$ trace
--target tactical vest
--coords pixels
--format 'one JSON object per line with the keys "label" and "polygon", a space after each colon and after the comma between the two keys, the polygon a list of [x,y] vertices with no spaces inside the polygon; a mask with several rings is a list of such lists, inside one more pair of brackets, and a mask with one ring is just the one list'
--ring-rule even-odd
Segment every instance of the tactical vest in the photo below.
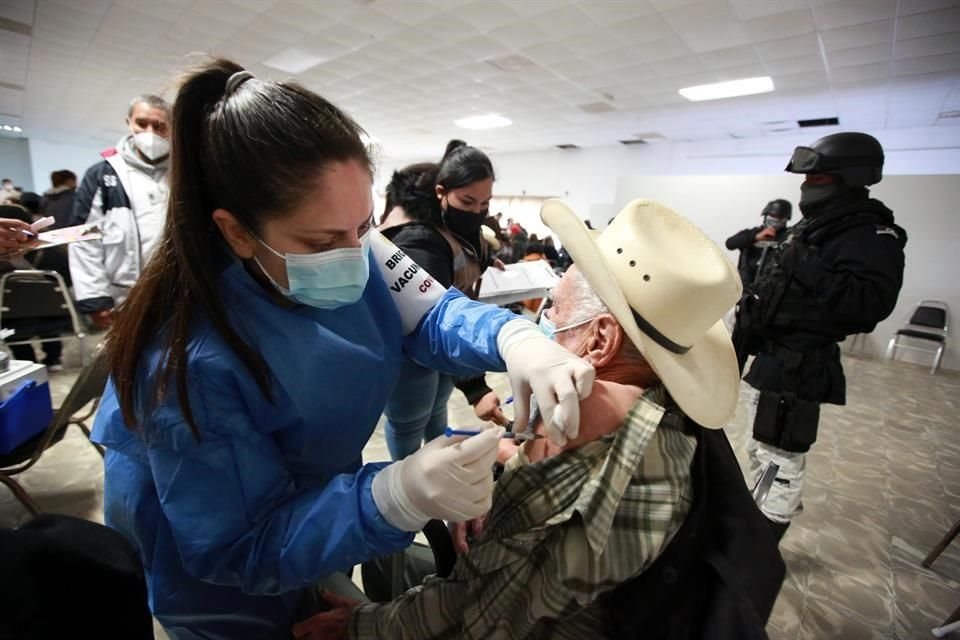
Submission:
{"label": "tactical vest", "polygon": [[823,334],[825,343],[843,340],[846,334],[842,329],[823,322],[824,309],[818,301],[782,264],[782,258],[793,242],[800,242],[808,247],[820,247],[828,240],[852,228],[865,225],[888,226],[876,214],[866,213],[852,213],[820,219],[816,218],[803,220],[789,230],[786,240],[775,248],[764,264],[753,288],[750,310],[750,323],[754,332],[774,334],[783,329],[800,329],[815,334]]}

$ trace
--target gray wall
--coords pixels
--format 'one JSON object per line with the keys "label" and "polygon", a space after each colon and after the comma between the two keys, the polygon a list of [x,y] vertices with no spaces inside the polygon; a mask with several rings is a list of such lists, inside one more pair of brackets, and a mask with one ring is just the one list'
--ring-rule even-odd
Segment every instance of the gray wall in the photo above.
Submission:
{"label": "gray wall", "polygon": [[22,138],[6,138],[0,137],[0,178],[11,178],[16,186],[21,186],[28,191],[33,190],[33,179],[28,141]]}

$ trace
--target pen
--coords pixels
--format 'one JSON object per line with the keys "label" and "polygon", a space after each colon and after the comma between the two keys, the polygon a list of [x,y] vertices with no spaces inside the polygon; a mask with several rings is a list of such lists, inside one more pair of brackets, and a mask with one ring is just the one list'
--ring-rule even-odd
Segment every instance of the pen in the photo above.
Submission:
{"label": "pen", "polygon": [[[451,427],[447,427],[444,432],[446,437],[450,437],[462,435],[465,436],[473,436],[482,433],[482,430],[476,429],[455,429]],[[522,435],[511,432],[505,432],[502,436],[502,438],[516,439],[516,438],[521,437],[525,438],[529,436],[520,436]],[[545,437],[543,435],[537,434],[531,434],[534,439]]]}

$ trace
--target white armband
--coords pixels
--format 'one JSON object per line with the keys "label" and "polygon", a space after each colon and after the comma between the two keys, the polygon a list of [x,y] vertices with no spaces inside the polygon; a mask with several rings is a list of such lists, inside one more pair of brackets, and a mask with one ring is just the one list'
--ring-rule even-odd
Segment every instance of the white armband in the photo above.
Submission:
{"label": "white armband", "polygon": [[375,229],[371,229],[371,250],[375,261],[390,291],[393,300],[401,316],[403,334],[407,335],[413,332],[421,321],[443,296],[447,289],[421,267],[414,262],[399,248]]}

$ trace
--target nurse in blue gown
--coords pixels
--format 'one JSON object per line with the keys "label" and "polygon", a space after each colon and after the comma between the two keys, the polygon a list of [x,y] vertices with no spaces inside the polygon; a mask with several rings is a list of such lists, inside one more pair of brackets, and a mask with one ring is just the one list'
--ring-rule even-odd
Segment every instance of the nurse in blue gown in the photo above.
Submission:
{"label": "nurse in blue gown", "polygon": [[462,521],[487,512],[492,488],[491,468],[500,428],[465,440],[440,438],[399,463],[363,463],[361,455],[397,379],[404,354],[424,365],[463,377],[484,370],[508,370],[518,400],[517,423],[524,425],[532,391],[558,442],[577,434],[579,398],[590,393],[594,370],[543,336],[533,324],[495,307],[472,302],[454,289],[446,290],[371,227],[371,162],[356,123],[331,103],[299,86],[260,80],[228,60],[213,60],[184,78],[174,106],[170,203],[162,242],[117,317],[105,347],[112,373],[95,422],[94,439],[105,447],[105,520],[133,542],[145,563],[151,609],[173,638],[288,638],[305,588],[365,560],[405,548],[428,518]]}

